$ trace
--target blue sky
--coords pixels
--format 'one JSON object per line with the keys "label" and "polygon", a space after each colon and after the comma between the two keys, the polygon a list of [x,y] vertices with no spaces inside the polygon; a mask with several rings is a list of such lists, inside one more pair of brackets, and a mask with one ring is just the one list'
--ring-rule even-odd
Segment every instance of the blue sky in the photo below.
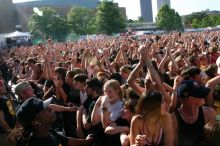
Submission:
{"label": "blue sky", "polygon": [[[171,8],[175,9],[180,15],[184,15],[189,14],[193,12],[196,12],[208,9],[213,10],[220,10],[220,0],[171,0]],[[140,16],[140,7],[139,0],[114,0],[114,2],[118,2],[120,7],[121,6],[126,7],[126,12],[129,19],[137,19],[138,16]],[[156,17],[156,0],[152,0],[154,13],[154,17]],[[25,1],[31,1],[29,0],[13,0],[14,2]]]}

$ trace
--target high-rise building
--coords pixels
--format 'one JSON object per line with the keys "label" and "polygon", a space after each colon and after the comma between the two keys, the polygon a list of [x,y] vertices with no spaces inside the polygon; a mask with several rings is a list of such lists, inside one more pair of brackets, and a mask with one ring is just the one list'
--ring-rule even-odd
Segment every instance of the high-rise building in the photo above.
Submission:
{"label": "high-rise building", "polygon": [[152,5],[152,1],[150,0],[140,0],[141,15],[142,18],[143,16],[144,21],[147,22],[153,22],[153,18]]}
{"label": "high-rise building", "polygon": [[0,19],[1,17],[0,24],[0,34],[3,33],[5,33],[10,32],[15,30],[15,24],[16,26],[15,19],[15,10],[14,6],[12,2],[12,0],[0,0]]}
{"label": "high-rise building", "polygon": [[170,7],[170,0],[157,0],[157,12],[159,12],[159,10],[160,10],[162,6],[166,4]]}

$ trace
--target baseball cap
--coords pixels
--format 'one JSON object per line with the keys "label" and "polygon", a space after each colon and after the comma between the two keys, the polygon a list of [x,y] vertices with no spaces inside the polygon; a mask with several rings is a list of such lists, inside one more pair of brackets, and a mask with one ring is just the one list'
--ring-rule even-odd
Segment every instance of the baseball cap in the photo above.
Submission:
{"label": "baseball cap", "polygon": [[198,98],[204,98],[209,94],[210,90],[211,89],[204,86],[200,86],[196,81],[192,80],[186,80],[182,82],[177,88],[177,96],[183,99],[185,98],[189,98],[187,97],[192,96]]}
{"label": "baseball cap", "polygon": [[43,101],[40,99],[34,97],[30,97],[32,98],[27,99],[19,108],[16,113],[17,120],[18,120],[21,125],[25,128],[31,128],[32,121],[38,113],[39,113],[48,107],[49,103],[50,104],[52,100],[52,98],[46,99],[48,100]]}
{"label": "baseball cap", "polygon": [[21,82],[16,85],[15,90],[15,94],[19,96],[20,96],[20,95],[24,89],[25,90],[30,84],[28,82],[24,81],[25,82]]}

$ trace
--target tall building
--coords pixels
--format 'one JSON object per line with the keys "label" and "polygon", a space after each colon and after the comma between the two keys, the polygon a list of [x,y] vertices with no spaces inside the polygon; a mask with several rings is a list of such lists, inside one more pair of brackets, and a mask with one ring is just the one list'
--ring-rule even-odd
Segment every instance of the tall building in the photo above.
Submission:
{"label": "tall building", "polygon": [[170,0],[157,0],[157,12],[159,12],[159,10],[160,10],[162,6],[166,4],[170,7]]}
{"label": "tall building", "polygon": [[14,6],[12,2],[12,0],[0,0],[0,19],[1,17],[0,24],[0,34],[3,33],[11,32],[15,30],[15,12],[16,14]]}
{"label": "tall building", "polygon": [[147,22],[153,22],[153,16],[152,5],[152,1],[150,0],[140,0],[141,15],[142,18],[143,16],[144,21]]}

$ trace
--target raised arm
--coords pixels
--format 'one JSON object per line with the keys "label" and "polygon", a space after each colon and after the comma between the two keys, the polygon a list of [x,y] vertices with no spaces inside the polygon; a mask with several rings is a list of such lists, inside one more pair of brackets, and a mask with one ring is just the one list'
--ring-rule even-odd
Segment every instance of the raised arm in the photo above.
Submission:
{"label": "raised arm", "polygon": [[206,87],[209,87],[211,89],[207,97],[206,98],[206,105],[211,106],[209,107],[213,107],[214,103],[213,93],[214,91],[214,87],[218,84],[220,83],[220,75],[217,76],[211,79],[206,83]]}
{"label": "raised arm", "polygon": [[144,91],[145,89],[141,87],[137,84],[135,80],[138,75],[140,70],[143,68],[144,63],[145,62],[141,59],[138,64],[135,68],[130,74],[128,78],[128,83],[129,85],[138,96],[142,96],[141,95]]}
{"label": "raised arm", "polygon": [[145,62],[147,66],[149,74],[150,74],[150,77],[153,83],[154,82],[157,86],[158,88],[162,93],[164,97],[165,101],[168,104],[166,105],[170,105],[171,101],[171,97],[169,95],[166,91],[161,81],[160,77],[158,73],[155,69],[154,66],[153,66],[151,61],[149,55],[148,47],[146,47],[141,50],[142,53],[140,54],[144,54],[146,56],[145,58]]}

